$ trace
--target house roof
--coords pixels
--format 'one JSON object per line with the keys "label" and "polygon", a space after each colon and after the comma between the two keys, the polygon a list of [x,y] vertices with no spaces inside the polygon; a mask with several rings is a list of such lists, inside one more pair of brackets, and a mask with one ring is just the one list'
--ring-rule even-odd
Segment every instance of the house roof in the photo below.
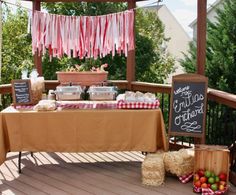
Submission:
{"label": "house roof", "polygon": [[156,4],[156,5],[141,7],[145,9],[153,10],[155,9],[157,11],[161,9],[161,8],[165,8],[166,12],[170,15],[168,16],[171,17],[175,22],[178,26],[181,31],[186,34],[186,36],[190,37],[189,36],[186,31],[185,31],[183,27],[172,13],[165,4]]}
{"label": "house roof", "polygon": [[[211,13],[211,10],[218,6],[218,5],[224,1],[225,0],[216,0],[213,4],[209,5],[208,9],[207,10],[207,15],[210,11]],[[197,22],[197,17],[194,21],[189,24],[189,28],[190,26],[192,28]]]}
{"label": "house roof", "polygon": [[154,4],[156,5],[144,6],[146,5],[142,6],[142,8],[149,9],[154,9],[158,10],[164,5]]}

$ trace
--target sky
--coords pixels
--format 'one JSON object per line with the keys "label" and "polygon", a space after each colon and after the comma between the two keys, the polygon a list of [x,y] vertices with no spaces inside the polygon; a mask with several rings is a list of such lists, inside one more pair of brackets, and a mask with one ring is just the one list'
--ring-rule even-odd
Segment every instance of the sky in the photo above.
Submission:
{"label": "sky", "polygon": [[[190,37],[192,37],[192,29],[188,26],[191,22],[195,20],[197,16],[197,1],[199,0],[162,0],[164,1],[160,4],[165,4],[167,7],[175,17],[177,20],[188,34],[189,34]],[[146,5],[151,3],[152,2],[157,2],[157,0],[151,0],[147,1],[144,1],[144,2],[137,4],[140,6]],[[213,4],[216,0],[207,0],[207,5],[209,6]]]}
{"label": "sky", "polygon": [[[181,24],[184,29],[189,35],[191,38],[192,36],[192,30],[189,26],[190,23],[196,19],[197,15],[197,1],[199,0],[162,0],[164,1],[160,4],[165,4],[167,7],[175,17],[180,24]],[[156,2],[158,1],[156,0],[150,0],[146,1],[142,1],[141,3],[138,3],[138,6],[150,5],[151,3]],[[27,6],[27,7],[31,8],[30,2],[21,1],[23,6]],[[209,6],[215,2],[217,0],[207,0],[207,5]],[[15,0],[5,0],[3,1],[16,2],[16,0]]]}

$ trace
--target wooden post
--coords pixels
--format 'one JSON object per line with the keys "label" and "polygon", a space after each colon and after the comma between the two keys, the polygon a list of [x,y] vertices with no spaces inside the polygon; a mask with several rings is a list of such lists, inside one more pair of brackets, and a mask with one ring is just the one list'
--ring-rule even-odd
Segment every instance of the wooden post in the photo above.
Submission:
{"label": "wooden post", "polygon": [[206,53],[206,27],[207,9],[207,0],[198,0],[197,21],[197,73],[203,75],[205,74]]}
{"label": "wooden post", "polygon": [[[42,76],[42,54],[39,54],[38,51],[37,51],[34,56],[34,63],[35,67],[37,70],[40,76]],[[33,14],[35,10],[40,11],[41,9],[41,1],[39,0],[33,0],[32,4],[33,8],[32,6],[33,13],[31,14]]]}
{"label": "wooden post", "polygon": [[[2,1],[0,1],[0,80],[1,82],[2,74]],[[1,103],[1,99],[0,100],[0,105]],[[1,98],[1,95],[0,97]]]}
{"label": "wooden post", "polygon": [[[126,67],[126,78],[128,82],[128,88],[131,89],[131,82],[135,80],[135,49],[133,50],[128,52]],[[129,0],[128,3],[128,9],[131,9],[136,7],[136,0]],[[134,33],[133,31],[134,37],[134,43],[135,41],[135,22],[134,25]],[[135,13],[134,15],[134,22],[135,20]],[[134,45],[135,47],[135,42]]]}
{"label": "wooden post", "polygon": [[[205,71],[206,55],[206,30],[207,12],[207,0],[198,0],[197,13],[197,72],[198,74],[205,75]],[[205,143],[205,137],[204,137],[201,139],[195,138],[194,140],[195,144],[200,143]]]}

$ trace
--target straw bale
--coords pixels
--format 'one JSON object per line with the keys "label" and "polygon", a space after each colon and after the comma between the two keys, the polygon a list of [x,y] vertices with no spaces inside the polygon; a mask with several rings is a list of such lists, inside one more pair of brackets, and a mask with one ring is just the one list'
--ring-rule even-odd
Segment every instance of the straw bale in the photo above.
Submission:
{"label": "straw bale", "polygon": [[142,164],[142,183],[146,185],[157,186],[158,186],[164,183],[165,173],[163,158],[164,153],[163,152],[159,153],[161,152],[154,154],[148,154]]}
{"label": "straw bale", "polygon": [[189,149],[182,149],[178,151],[173,151],[165,153],[163,159],[164,157],[164,160],[165,170],[175,175],[180,176],[193,172],[194,168],[194,155],[193,150]]}

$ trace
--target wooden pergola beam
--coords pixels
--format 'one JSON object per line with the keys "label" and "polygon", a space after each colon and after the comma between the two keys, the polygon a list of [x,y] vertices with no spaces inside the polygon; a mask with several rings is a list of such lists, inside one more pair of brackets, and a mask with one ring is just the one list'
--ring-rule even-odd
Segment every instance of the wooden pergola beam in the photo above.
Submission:
{"label": "wooden pergola beam", "polygon": [[197,73],[203,75],[205,74],[206,53],[206,28],[207,10],[207,0],[198,0],[197,19]]}
{"label": "wooden pergola beam", "polygon": [[[35,67],[37,70],[40,76],[42,76],[42,55],[37,52],[39,51],[37,51],[34,56],[34,63]],[[35,10],[40,11],[41,9],[41,2],[37,0],[35,0],[32,2],[32,6],[33,14]]]}
{"label": "wooden pergola beam", "polygon": [[131,1],[135,2],[144,1],[146,0],[21,0],[24,1],[30,1],[35,2],[33,1],[48,2],[76,2],[74,3],[79,2],[95,2],[93,3],[100,2],[104,2],[102,3],[107,2],[118,2],[116,3],[121,2],[133,2]]}
{"label": "wooden pergola beam", "polygon": [[107,0],[109,1],[103,0],[41,0],[41,2],[48,2],[46,3],[55,2],[65,2],[63,3],[70,2],[99,2],[97,3],[101,2],[99,3],[104,2],[102,3],[107,2],[127,2],[127,0]]}
{"label": "wooden pergola beam", "polygon": [[[133,32],[133,36],[134,36],[134,50],[128,51],[128,55],[127,55],[127,61],[126,61],[126,79],[128,81],[128,88],[131,90],[131,83],[132,81],[135,81],[135,65],[136,63],[135,63],[135,23],[134,23],[134,32]],[[130,1],[128,2],[128,9],[132,9],[136,7],[136,2],[135,1]],[[134,14],[134,17],[135,17],[135,14]],[[134,21],[135,21],[135,18],[134,18]]]}

